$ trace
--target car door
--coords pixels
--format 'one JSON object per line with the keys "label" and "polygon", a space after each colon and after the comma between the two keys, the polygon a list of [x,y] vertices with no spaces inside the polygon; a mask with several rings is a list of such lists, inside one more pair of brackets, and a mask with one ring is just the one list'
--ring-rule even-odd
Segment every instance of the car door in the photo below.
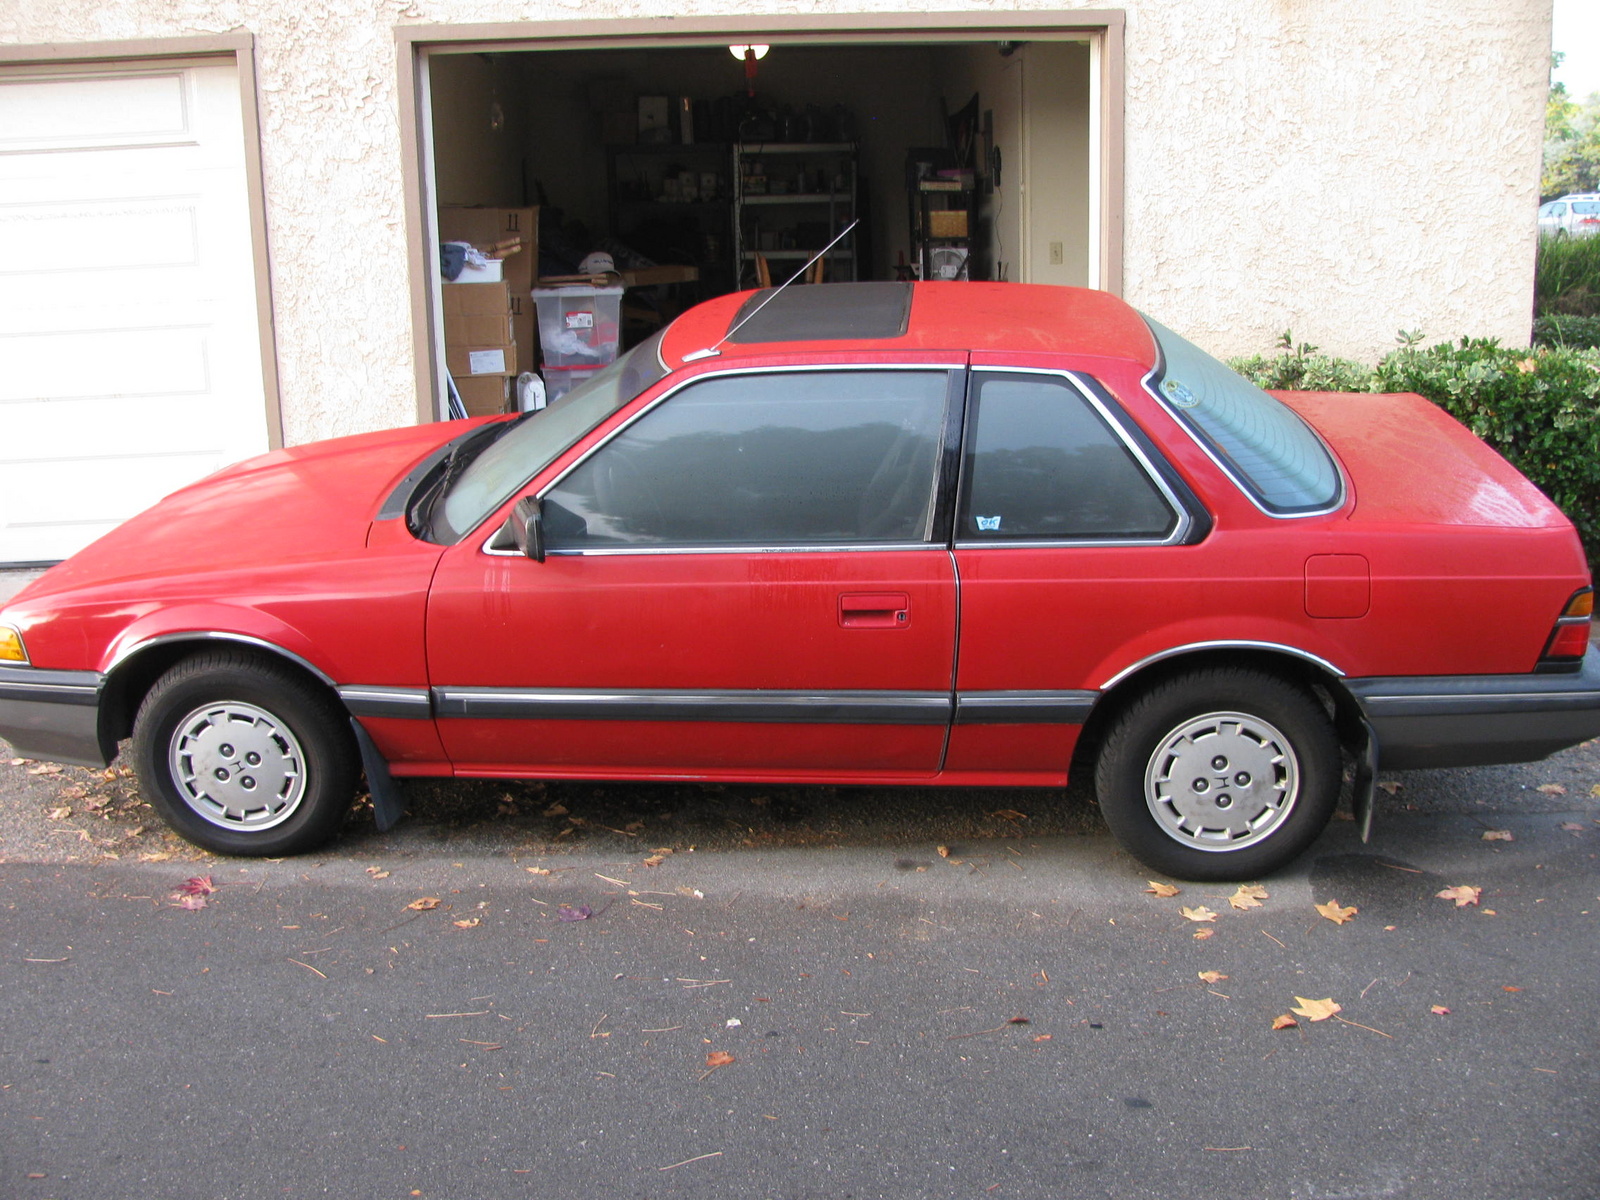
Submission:
{"label": "car door", "polygon": [[1064,778],[1075,740],[1103,681],[1093,671],[1108,649],[1122,644],[1171,600],[1172,585],[1186,567],[1183,542],[1196,532],[1198,509],[1179,480],[1159,468],[1153,452],[1108,396],[1083,378],[1063,371],[973,367],[954,540],[962,608],[956,717],[946,762],[948,772],[1006,772],[1014,782],[1047,783]]}
{"label": "car door", "polygon": [[938,770],[951,714],[956,603],[952,560],[936,518],[948,425],[962,380],[957,363],[922,366],[745,370],[706,374],[645,401],[540,495],[546,558],[538,562],[477,532],[445,554],[430,594],[427,645],[438,727],[449,755],[463,773],[751,778],[922,779]]}

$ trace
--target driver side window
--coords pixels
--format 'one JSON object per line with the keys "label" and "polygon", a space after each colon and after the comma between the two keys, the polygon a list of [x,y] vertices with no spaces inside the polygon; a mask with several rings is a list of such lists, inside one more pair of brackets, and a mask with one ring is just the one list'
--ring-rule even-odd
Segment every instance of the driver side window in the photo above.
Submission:
{"label": "driver side window", "polygon": [[607,442],[544,496],[544,523],[550,552],[621,548],[771,547],[922,542],[930,537],[949,377],[943,370],[864,369],[757,373],[714,377],[681,389]]}

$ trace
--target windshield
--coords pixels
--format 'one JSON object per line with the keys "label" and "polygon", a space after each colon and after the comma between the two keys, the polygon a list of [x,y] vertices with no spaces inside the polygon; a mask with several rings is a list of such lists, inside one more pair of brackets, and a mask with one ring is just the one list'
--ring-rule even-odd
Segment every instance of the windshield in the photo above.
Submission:
{"label": "windshield", "polygon": [[546,407],[523,417],[464,470],[434,508],[430,521],[437,541],[455,542],[465,535],[561,453],[666,375],[658,353],[663,330],[633,349],[589,380]]}
{"label": "windshield", "polygon": [[1296,413],[1197,347],[1145,315],[1162,353],[1153,389],[1158,398],[1263,510],[1276,515],[1295,515],[1326,511],[1341,502],[1342,482],[1332,456],[1315,433]]}

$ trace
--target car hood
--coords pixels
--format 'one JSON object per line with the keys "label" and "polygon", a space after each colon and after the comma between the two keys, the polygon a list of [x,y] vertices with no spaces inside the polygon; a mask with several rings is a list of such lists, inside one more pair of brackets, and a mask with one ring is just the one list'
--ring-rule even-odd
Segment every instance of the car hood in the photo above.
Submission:
{"label": "car hood", "polygon": [[1360,521],[1527,528],[1551,528],[1571,525],[1558,508],[1506,460],[1433,402],[1414,394],[1274,393],[1309,421],[1333,448],[1351,479],[1355,502],[1353,518]]}
{"label": "car hood", "polygon": [[156,576],[165,577],[347,557],[363,550],[375,512],[412,466],[445,443],[484,423],[459,421],[416,426],[305,444],[245,460],[174,492],[149,509],[128,520],[41,577],[16,597],[18,604],[65,591]]}

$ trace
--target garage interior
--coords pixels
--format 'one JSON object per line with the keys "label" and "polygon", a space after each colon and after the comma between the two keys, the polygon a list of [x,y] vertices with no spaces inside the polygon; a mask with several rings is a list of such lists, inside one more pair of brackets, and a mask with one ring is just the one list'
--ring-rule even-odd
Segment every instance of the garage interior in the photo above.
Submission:
{"label": "garage interior", "polygon": [[[434,229],[441,239],[519,245],[502,265],[511,319],[500,360],[461,315],[465,295],[493,309],[487,292],[465,293],[443,281],[436,354],[451,378],[440,394],[439,416],[537,406],[520,374],[540,370],[551,397],[586,378],[593,361],[561,354],[551,333],[602,331],[598,362],[636,342],[689,305],[733,290],[782,283],[852,222],[859,220],[805,280],[986,279],[1099,286],[1099,147],[1096,44],[1081,36],[1057,40],[802,44],[592,49],[431,50],[426,56],[424,127]],[[556,326],[548,308],[536,322],[527,291],[564,289]],[[585,288],[597,293],[594,314],[572,313]],[[464,403],[446,405],[451,384]]]}

